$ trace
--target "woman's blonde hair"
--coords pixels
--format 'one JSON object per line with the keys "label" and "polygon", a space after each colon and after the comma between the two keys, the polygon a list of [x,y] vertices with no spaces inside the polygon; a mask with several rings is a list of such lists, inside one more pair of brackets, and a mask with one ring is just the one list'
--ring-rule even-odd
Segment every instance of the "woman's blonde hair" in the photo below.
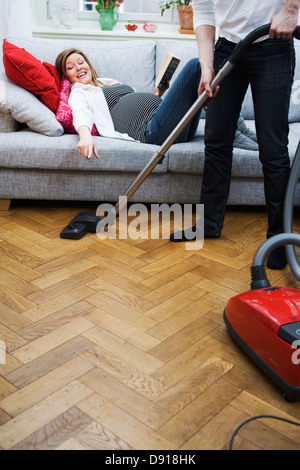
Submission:
{"label": "woman's blonde hair", "polygon": [[61,78],[63,76],[68,79],[66,71],[66,63],[69,56],[75,53],[81,55],[85,61],[86,61],[90,68],[92,76],[92,84],[99,87],[98,76],[95,70],[87,57],[82,51],[75,48],[71,48],[63,51],[57,56],[55,64],[57,70]]}

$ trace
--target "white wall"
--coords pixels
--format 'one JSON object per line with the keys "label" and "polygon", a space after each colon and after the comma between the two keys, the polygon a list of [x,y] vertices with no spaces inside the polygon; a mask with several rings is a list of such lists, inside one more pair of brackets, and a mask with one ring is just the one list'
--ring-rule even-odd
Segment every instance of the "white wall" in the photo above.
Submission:
{"label": "white wall", "polygon": [[2,12],[2,13],[0,16],[0,43],[1,41],[0,48],[1,59],[0,62],[0,75],[3,71],[4,73],[3,60],[2,61],[3,54],[2,50],[3,40],[7,34],[7,28],[6,21],[4,13],[4,5],[2,5],[2,3],[4,4],[4,0],[0,0],[0,4]]}
{"label": "white wall", "polygon": [[0,0],[0,39],[1,43],[0,48],[1,57],[0,60],[0,73],[4,71],[3,64],[3,49],[2,51],[3,39],[9,34],[17,34],[27,36],[29,35],[32,36],[32,29],[31,0]]}

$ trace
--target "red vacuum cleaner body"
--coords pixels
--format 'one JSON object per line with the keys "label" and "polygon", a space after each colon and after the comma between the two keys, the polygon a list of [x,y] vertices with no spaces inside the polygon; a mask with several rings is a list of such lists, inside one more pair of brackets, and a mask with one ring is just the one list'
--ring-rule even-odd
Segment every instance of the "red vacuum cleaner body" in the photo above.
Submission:
{"label": "red vacuum cleaner body", "polygon": [[300,349],[300,301],[300,292],[294,289],[275,287],[268,287],[243,293],[230,299],[224,311],[224,320],[230,334],[242,348],[256,363],[284,392],[285,399],[289,401],[300,400]]}

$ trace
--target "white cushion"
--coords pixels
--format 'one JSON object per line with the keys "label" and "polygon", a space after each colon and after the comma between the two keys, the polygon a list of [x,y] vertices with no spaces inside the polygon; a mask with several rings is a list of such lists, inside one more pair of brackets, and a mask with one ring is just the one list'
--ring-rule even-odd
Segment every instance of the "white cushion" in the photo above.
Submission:
{"label": "white cushion", "polygon": [[64,132],[62,125],[56,120],[55,114],[50,110],[36,97],[30,92],[26,90],[9,80],[5,78],[0,80],[0,112],[11,115],[18,122],[27,124],[28,127],[37,132],[49,136],[61,136]]}

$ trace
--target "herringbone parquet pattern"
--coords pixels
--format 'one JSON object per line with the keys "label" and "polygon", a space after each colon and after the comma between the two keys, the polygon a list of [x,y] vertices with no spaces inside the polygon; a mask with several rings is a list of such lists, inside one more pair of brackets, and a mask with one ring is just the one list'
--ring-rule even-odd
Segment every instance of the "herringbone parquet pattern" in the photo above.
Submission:
{"label": "herringbone parquet pattern", "polygon": [[[249,267],[255,250],[265,238],[266,217],[264,212],[228,211],[222,237],[217,240],[207,240],[200,251],[187,251],[184,244],[173,244],[165,240],[100,240],[90,233],[79,242],[59,239],[60,230],[81,210],[96,210],[93,206],[75,207],[65,204],[30,204],[15,202],[9,211],[0,211],[0,340],[6,344],[6,363],[0,366],[0,449],[70,449],[155,450],[226,449],[234,431],[244,420],[256,415],[269,414],[300,421],[300,404],[284,402],[282,395],[233,343],[223,323],[222,314],[229,298],[249,289],[250,277]],[[235,449],[300,449],[300,429],[279,421],[253,421],[243,428],[235,440]],[[298,287],[288,269],[268,273],[271,284]]]}

